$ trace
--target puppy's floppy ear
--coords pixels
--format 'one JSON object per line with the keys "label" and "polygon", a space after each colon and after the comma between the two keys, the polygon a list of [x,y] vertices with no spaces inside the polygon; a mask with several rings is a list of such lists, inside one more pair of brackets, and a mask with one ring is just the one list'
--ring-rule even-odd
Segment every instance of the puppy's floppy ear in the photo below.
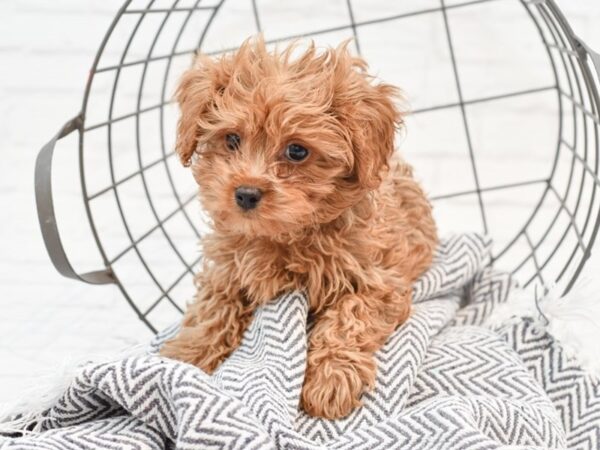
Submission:
{"label": "puppy's floppy ear", "polygon": [[335,49],[334,90],[334,106],[339,118],[348,131],[353,153],[353,166],[351,176],[364,188],[369,190],[376,189],[381,181],[381,173],[385,169],[394,150],[394,141],[396,129],[403,123],[401,111],[396,107],[395,100],[400,100],[400,91],[395,87],[386,83],[373,84],[373,78],[366,73],[367,65],[363,59],[350,55],[347,49],[348,41]]}
{"label": "puppy's floppy ear", "polygon": [[402,122],[400,113],[392,100],[398,96],[398,91],[395,87],[384,84],[379,85],[367,87],[362,100],[358,102],[356,114],[356,127],[352,134],[352,141],[354,156],[354,173],[359,183],[366,189],[376,189],[381,181],[381,172],[386,168],[394,150],[395,131]]}
{"label": "puppy's floppy ear", "polygon": [[200,123],[214,106],[215,96],[221,92],[226,83],[225,74],[219,70],[218,63],[203,55],[198,55],[192,67],[185,72],[180,80],[175,96],[180,108],[180,116],[177,128],[176,150],[181,161],[184,166],[190,166],[192,156],[196,149],[201,132]]}

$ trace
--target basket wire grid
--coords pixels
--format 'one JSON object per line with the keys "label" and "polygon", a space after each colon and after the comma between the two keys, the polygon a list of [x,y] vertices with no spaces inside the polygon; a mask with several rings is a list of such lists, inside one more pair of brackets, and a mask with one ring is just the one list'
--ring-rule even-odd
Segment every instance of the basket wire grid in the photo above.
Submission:
{"label": "basket wire grid", "polygon": [[[512,271],[526,286],[537,280],[545,285],[557,279],[570,289],[589,256],[600,224],[599,119],[598,75],[600,60],[573,32],[553,1],[495,0],[439,0],[395,2],[406,5],[386,16],[369,16],[367,1],[341,0],[323,5],[321,22],[332,17],[331,23],[303,28],[294,21],[295,33],[289,33],[285,20],[272,20],[274,16],[299,18],[294,8],[272,1],[260,0],[204,2],[200,0],[131,1],[122,5],[99,48],[86,86],[81,113],[67,123],[40,153],[36,167],[36,193],[40,223],[49,254],[58,271],[65,276],[96,284],[115,283],[140,319],[153,331],[173,322],[193,294],[192,278],[201,257],[195,244],[205,231],[192,177],[179,165],[173,149],[177,111],[171,97],[178,77],[198,50],[212,55],[232,50],[247,36],[263,31],[269,45],[301,37],[312,37],[318,42],[335,44],[347,37],[354,37],[354,50],[371,62],[374,45],[372,36],[380,27],[393,26],[394,33],[410,20],[414,29],[415,18],[436,18],[442,40],[430,46],[432,60],[444,59],[448,63],[447,80],[451,80],[453,96],[415,103],[411,118],[417,127],[416,137],[440,133],[439,121],[424,120],[431,126],[419,128],[419,119],[451,111],[464,146],[462,157],[470,187],[432,193],[434,205],[443,212],[437,222],[492,234],[496,241],[494,263]],[[454,15],[473,9],[477,18],[490,4],[525,18],[540,46],[532,63],[540,67],[544,84],[474,96],[461,65],[465,39],[458,37]],[[477,121],[483,104],[497,115],[499,105],[514,101],[549,104],[553,117],[541,130],[552,128],[552,143],[534,146],[545,155],[543,164],[533,161],[536,173],[525,179],[496,182],[482,175],[481,139],[490,123]],[[69,262],[58,232],[51,190],[52,157],[57,140],[78,131],[81,189],[93,239],[105,268],[80,275]],[[493,230],[498,218],[514,208],[492,197],[510,191],[510,198],[525,202],[509,230]],[[428,165],[417,149],[407,159],[426,172]],[[386,45],[383,54],[397,51],[399,62],[402,49]],[[528,151],[516,145],[517,155],[525,161]],[[407,49],[422,45],[418,33]],[[441,70],[433,69],[432,83],[438,83]]]}

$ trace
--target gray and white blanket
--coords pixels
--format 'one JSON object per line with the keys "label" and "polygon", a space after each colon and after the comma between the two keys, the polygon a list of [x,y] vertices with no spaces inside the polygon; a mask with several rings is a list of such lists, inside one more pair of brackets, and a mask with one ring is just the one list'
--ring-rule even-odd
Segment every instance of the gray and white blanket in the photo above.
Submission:
{"label": "gray and white blanket", "polygon": [[565,356],[561,346],[529,319],[511,320],[491,327],[482,326],[491,312],[508,298],[515,286],[508,275],[488,268],[491,241],[476,234],[464,234],[445,240],[440,246],[434,266],[415,284],[414,310],[408,322],[397,329],[377,355],[378,373],[375,389],[364,396],[364,406],[342,420],[330,421],[307,416],[299,407],[299,396],[303,381],[307,346],[307,298],[300,292],[283,295],[258,311],[239,349],[211,376],[192,366],[159,357],[156,353],[162,342],[176,332],[175,326],[158,335],[145,353],[109,363],[89,364],[81,369],[61,398],[38,418],[35,430],[0,438],[0,449],[71,449],[88,448],[117,449],[210,448],[253,449],[339,449],[427,449],[564,448],[600,449],[600,383]]}

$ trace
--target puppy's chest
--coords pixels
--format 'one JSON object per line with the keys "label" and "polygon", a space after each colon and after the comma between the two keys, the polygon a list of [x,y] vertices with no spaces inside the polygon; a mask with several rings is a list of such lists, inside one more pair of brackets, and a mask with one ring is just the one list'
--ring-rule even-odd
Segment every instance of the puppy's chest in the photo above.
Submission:
{"label": "puppy's chest", "polygon": [[280,257],[271,262],[272,265],[283,285],[287,287],[304,288],[308,284],[314,286],[320,284],[330,284],[332,279],[340,279],[349,277],[366,266],[372,263],[373,257],[368,250],[355,245],[350,245],[346,242],[340,242],[339,245],[318,245],[295,246],[286,249],[280,253]]}
{"label": "puppy's chest", "polygon": [[278,244],[252,245],[242,252],[245,256],[238,260],[237,267],[238,271],[234,276],[239,280],[244,291],[257,302],[263,303],[268,302],[282,293],[294,290],[307,290],[312,299],[321,291],[339,290],[352,285],[354,279],[361,277],[378,259],[376,246],[365,246],[357,239],[333,238],[292,245]]}

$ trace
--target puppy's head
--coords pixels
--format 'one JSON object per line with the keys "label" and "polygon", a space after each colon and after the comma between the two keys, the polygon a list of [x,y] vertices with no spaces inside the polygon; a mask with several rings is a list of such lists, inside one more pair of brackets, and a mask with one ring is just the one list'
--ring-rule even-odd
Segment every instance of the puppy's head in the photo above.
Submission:
{"label": "puppy's head", "polygon": [[390,85],[373,83],[364,60],[350,55],[346,44],[319,52],[311,44],[301,55],[293,45],[280,52],[268,52],[261,38],[244,43],[237,52],[214,59],[200,55],[182,78],[176,95],[181,111],[177,140],[177,152],[184,165],[192,165],[193,175],[200,187],[200,197],[217,228],[249,235],[273,236],[298,232],[310,226],[331,221],[378,186],[393,150],[395,130],[402,118],[393,101],[398,91]]}

